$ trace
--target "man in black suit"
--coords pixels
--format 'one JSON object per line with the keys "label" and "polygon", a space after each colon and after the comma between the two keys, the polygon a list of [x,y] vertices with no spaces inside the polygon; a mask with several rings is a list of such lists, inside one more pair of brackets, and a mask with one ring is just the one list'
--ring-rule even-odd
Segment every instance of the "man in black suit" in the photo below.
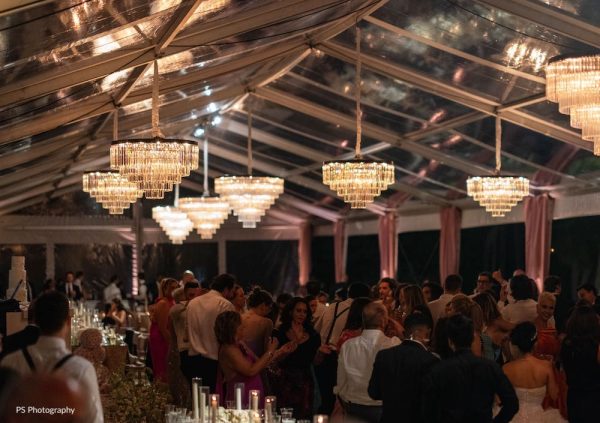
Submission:
{"label": "man in black suit", "polygon": [[[509,422],[518,411],[519,405],[515,390],[506,376],[495,362],[474,355],[470,348],[474,338],[474,329],[472,320],[462,315],[454,315],[447,320],[447,333],[449,345],[453,351],[454,355],[436,365],[423,380],[422,414],[425,421],[434,423],[500,423]],[[501,406],[500,412],[493,419],[492,411],[495,395],[499,397]]]}
{"label": "man in black suit", "polygon": [[376,357],[368,388],[369,396],[374,399],[383,401],[382,423],[394,423],[401,421],[418,423],[422,421],[421,416],[421,392],[420,385],[423,377],[438,360],[435,356],[428,351],[426,345],[429,340],[432,328],[430,320],[421,313],[414,313],[405,318],[405,333],[409,338],[403,341],[400,345],[380,351]]}
{"label": "man in black suit", "polygon": [[69,299],[78,301],[83,298],[82,292],[79,286],[75,282],[75,277],[74,273],[69,271],[65,276],[65,282],[59,286],[58,290],[66,295]]}

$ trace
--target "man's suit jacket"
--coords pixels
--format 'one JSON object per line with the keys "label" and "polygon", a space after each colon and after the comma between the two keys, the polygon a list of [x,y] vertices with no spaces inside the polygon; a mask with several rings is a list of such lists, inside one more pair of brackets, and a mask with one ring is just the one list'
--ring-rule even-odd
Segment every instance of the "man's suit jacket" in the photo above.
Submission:
{"label": "man's suit jacket", "polygon": [[422,421],[421,416],[421,382],[424,376],[438,361],[437,357],[426,350],[421,344],[406,339],[398,346],[380,351],[376,357],[368,389],[369,397],[383,401],[383,408],[382,423],[395,423],[402,421],[418,423]]}

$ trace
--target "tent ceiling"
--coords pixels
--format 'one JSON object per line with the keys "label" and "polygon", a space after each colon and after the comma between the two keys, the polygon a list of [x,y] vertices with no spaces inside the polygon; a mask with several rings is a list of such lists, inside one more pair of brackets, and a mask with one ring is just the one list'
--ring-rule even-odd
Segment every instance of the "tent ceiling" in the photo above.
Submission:
{"label": "tent ceiling", "polygon": [[[399,198],[411,198],[402,207],[408,213],[456,204],[462,207],[476,207],[466,198],[465,181],[469,175],[490,174],[494,166],[493,116],[504,118],[503,169],[507,174],[544,175],[534,189],[562,196],[572,193],[599,191],[600,161],[591,154],[591,145],[569,126],[568,117],[558,113],[556,105],[545,100],[543,65],[553,55],[599,49],[600,19],[594,0],[378,0],[152,0],[93,0],[85,2],[62,1],[10,2],[0,13],[0,215],[15,212],[80,189],[81,172],[107,167],[113,113],[119,112],[120,137],[140,136],[150,130],[151,62],[158,54],[161,73],[161,125],[166,134],[192,138],[199,121],[221,113],[223,122],[209,131],[211,176],[244,172],[248,92],[253,92],[255,172],[286,177],[286,189],[277,218],[304,219],[308,214],[327,222],[338,218],[349,210],[319,179],[322,160],[351,158],[354,139],[354,77],[353,24],[359,19],[362,29],[364,152],[368,157],[395,161],[398,181],[368,210],[379,215]],[[183,185],[198,190],[193,176]]]}

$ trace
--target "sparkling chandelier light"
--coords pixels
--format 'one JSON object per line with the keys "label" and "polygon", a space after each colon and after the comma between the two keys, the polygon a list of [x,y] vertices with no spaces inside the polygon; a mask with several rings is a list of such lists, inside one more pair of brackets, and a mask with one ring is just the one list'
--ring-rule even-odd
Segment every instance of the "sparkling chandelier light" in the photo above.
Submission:
{"label": "sparkling chandelier light", "polygon": [[322,169],[323,183],[327,185],[348,203],[354,208],[365,208],[395,181],[394,167],[393,163],[369,160],[363,160],[361,152],[361,112],[360,108],[361,80],[360,37],[360,28],[356,25],[356,53],[357,57],[356,72],[356,115],[357,129],[355,153],[355,158],[350,160],[336,161],[329,161],[324,163]]}
{"label": "sparkling chandelier light", "polygon": [[494,217],[503,217],[507,213],[511,211],[514,206],[526,196],[529,195],[529,179],[522,177],[504,176],[500,176],[501,160],[500,154],[501,150],[501,122],[500,118],[496,118],[496,164],[495,175],[491,176],[473,177],[468,178],[467,183],[467,193]]}
{"label": "sparkling chandelier light", "polygon": [[117,170],[131,182],[135,183],[139,189],[143,191],[146,197],[150,199],[163,199],[165,191],[171,191],[175,185],[180,183],[182,177],[189,176],[191,170],[198,168],[198,159],[199,149],[197,143],[192,141],[176,139],[167,139],[162,136],[159,128],[158,65],[155,59],[154,66],[154,75],[152,99],[152,139],[138,139],[116,140],[111,143],[110,152],[111,167]]}
{"label": "sparkling chandelier light", "polygon": [[189,234],[193,229],[193,223],[188,218],[186,213],[178,209],[179,186],[175,185],[175,198],[174,207],[166,206],[157,206],[152,209],[152,217],[164,231],[173,244],[182,244]]}
{"label": "sparkling chandelier light", "polygon": [[208,145],[207,132],[205,127],[204,134],[204,144],[203,148],[204,160],[204,192],[202,197],[198,198],[187,197],[179,199],[179,209],[187,214],[188,219],[192,222],[195,229],[202,239],[211,239],[216,232],[229,215],[230,209],[229,203],[217,196],[210,196],[208,181]]}
{"label": "sparkling chandelier light", "polygon": [[600,55],[590,55],[569,56],[569,55],[558,56],[550,60],[546,68],[546,93],[548,100],[559,104],[559,112],[570,115],[571,126],[582,130],[582,139],[594,142],[594,155],[600,155]]}
{"label": "sparkling chandelier light", "polygon": [[[82,178],[83,186],[83,191],[88,193],[107,210],[112,214],[120,214],[139,198],[142,198],[143,192],[138,189],[136,185],[118,173],[113,171],[93,171],[84,173]],[[118,110],[116,110],[113,116],[113,137],[116,139],[118,135]]]}
{"label": "sparkling chandelier light", "polygon": [[249,109],[248,116],[248,172],[249,176],[227,176],[221,177],[215,180],[215,192],[219,193],[221,197],[227,201],[232,209],[234,214],[243,225],[243,228],[255,228],[257,224],[276,200],[284,191],[284,182],[282,178],[276,177],[258,177],[252,176],[252,113]]}

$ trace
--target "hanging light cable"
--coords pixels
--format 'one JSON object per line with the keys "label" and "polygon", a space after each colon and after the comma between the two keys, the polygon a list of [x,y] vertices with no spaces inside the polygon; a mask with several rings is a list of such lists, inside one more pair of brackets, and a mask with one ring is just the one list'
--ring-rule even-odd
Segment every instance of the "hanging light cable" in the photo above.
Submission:
{"label": "hanging light cable", "polygon": [[137,139],[115,140],[111,143],[110,152],[111,167],[117,170],[130,181],[136,184],[140,190],[144,191],[146,198],[157,199],[163,199],[165,191],[172,191],[173,185],[181,183],[181,177],[188,176],[192,170],[198,168],[198,159],[199,149],[196,142],[185,140],[164,138],[159,128],[159,82],[158,61],[154,60],[154,75],[152,95],[152,139]]}
{"label": "hanging light cable", "polygon": [[203,196],[199,198],[189,197],[179,199],[179,206],[180,210],[185,212],[193,224],[195,229],[202,239],[211,239],[216,232],[226,219],[229,214],[230,208],[228,202],[221,198],[216,196],[210,196],[208,176],[208,125],[204,125],[204,132],[203,155],[203,169],[204,175]]}
{"label": "hanging light cable", "polygon": [[496,117],[495,125],[496,147],[495,155],[496,165],[495,171],[493,176],[481,176],[468,178],[467,183],[467,193],[494,217],[503,217],[507,213],[511,211],[514,206],[526,196],[529,195],[529,180],[523,177],[501,176],[501,140],[502,136],[501,125],[501,119]]}
{"label": "hanging light cable", "polygon": [[390,185],[395,181],[394,164],[380,161],[364,160],[361,151],[362,132],[361,93],[361,62],[360,43],[361,39],[360,30],[357,22],[356,29],[356,58],[357,56],[355,81],[356,99],[356,134],[355,155],[354,159],[339,161],[329,161],[324,163],[322,169],[323,183],[327,185],[354,208],[365,208]]}
{"label": "hanging light cable", "polygon": [[253,159],[252,158],[252,108],[249,101],[248,108],[248,138],[247,142],[248,160],[248,176],[224,176],[215,180],[215,191],[221,195],[229,204],[239,221],[243,223],[243,228],[255,228],[257,224],[276,200],[284,191],[284,179],[277,177],[258,177],[252,176]]}

